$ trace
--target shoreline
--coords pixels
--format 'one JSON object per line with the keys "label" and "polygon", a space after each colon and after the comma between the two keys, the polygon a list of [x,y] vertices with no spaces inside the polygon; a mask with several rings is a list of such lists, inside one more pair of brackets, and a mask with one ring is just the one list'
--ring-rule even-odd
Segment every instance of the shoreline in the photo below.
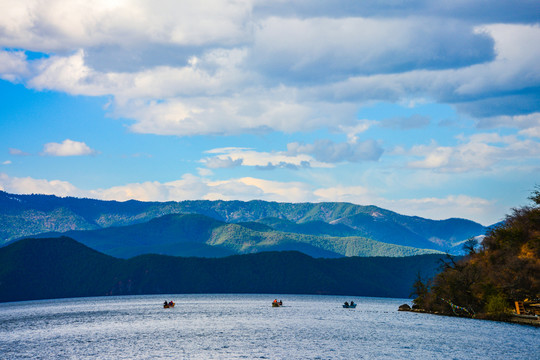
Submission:
{"label": "shoreline", "polygon": [[[515,324],[531,326],[535,327],[540,328],[540,317],[536,316],[529,315],[525,315],[511,314],[508,318],[504,319],[496,319],[482,316],[478,317],[465,317],[468,318],[478,320],[486,320],[491,321],[511,323]],[[398,311],[419,313],[433,315],[452,317],[461,317],[453,315],[436,312],[432,312],[422,309],[411,309],[413,308],[405,309],[402,304],[398,310]]]}

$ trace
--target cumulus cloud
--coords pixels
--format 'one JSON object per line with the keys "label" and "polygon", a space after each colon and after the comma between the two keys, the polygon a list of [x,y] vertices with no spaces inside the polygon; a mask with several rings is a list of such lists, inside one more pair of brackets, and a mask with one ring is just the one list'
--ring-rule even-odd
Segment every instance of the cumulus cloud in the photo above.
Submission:
{"label": "cumulus cloud", "polygon": [[313,144],[307,144],[298,142],[288,143],[286,151],[262,152],[256,151],[252,149],[229,147],[210,150],[206,153],[219,154],[214,157],[208,158],[201,161],[209,168],[219,168],[232,167],[241,165],[246,166],[252,166],[259,170],[288,169],[295,170],[309,168],[327,168],[334,167],[336,163],[348,162],[377,161],[384,151],[377,142],[373,140],[369,140],[358,142],[351,142],[337,143],[327,139],[316,140]]}
{"label": "cumulus cloud", "polygon": [[366,188],[361,186],[336,186],[332,187],[315,189],[314,194],[317,197],[317,201],[326,202],[346,202],[367,205],[375,204],[377,200],[373,193]]}
{"label": "cumulus cloud", "polygon": [[4,173],[0,173],[0,190],[12,193],[21,194],[51,194],[59,196],[77,196],[84,197],[85,193],[67,181],[56,180],[36,179],[29,177],[12,177]]}
{"label": "cumulus cloud", "polygon": [[65,139],[62,143],[55,143],[53,142],[45,144],[43,150],[43,155],[54,156],[75,156],[90,155],[95,154],[95,150],[92,149],[83,142],[74,141],[69,139]]}
{"label": "cumulus cloud", "polygon": [[26,56],[24,52],[20,51],[9,52],[5,51],[0,51],[0,78],[4,80],[10,81],[16,83],[22,80],[22,78],[26,75],[28,71],[27,67]]}
{"label": "cumulus cloud", "polygon": [[254,167],[260,170],[270,170],[278,168],[284,168],[296,170],[301,168],[318,167],[327,168],[329,165],[319,161],[306,154],[292,154],[289,152],[264,152],[256,151],[252,149],[244,148],[229,147],[227,148],[219,148],[206,151],[208,153],[219,154],[211,158],[208,158],[202,161],[208,168],[230,167],[242,165]]}
{"label": "cumulus cloud", "polygon": [[[252,199],[257,198],[270,201],[287,202],[301,202],[312,198],[312,193],[311,186],[302,182],[283,182],[267,180],[250,177],[243,178],[217,182],[210,184],[217,190],[222,190],[217,193],[221,193],[225,189],[231,190],[231,188],[245,190],[249,190],[243,195],[237,191],[233,192],[233,198],[247,200],[246,195]],[[255,192],[259,196],[252,196]]]}
{"label": "cumulus cloud", "polygon": [[271,75],[280,77],[287,82],[296,80],[312,82],[315,75],[317,80],[335,81],[341,78],[364,74],[401,72],[417,69],[436,69],[460,67],[487,61],[493,57],[492,39],[484,34],[473,32],[469,24],[457,21],[417,17],[383,19],[379,18],[372,19],[359,17],[337,18],[320,17],[312,18],[289,18],[271,17],[262,21],[255,34],[251,63]]}
{"label": "cumulus cloud", "polygon": [[244,38],[252,6],[251,2],[225,1],[213,1],[209,4],[194,0],[178,2],[139,0],[132,1],[76,0],[67,2],[60,0],[50,0],[46,4],[39,1],[15,2],[4,8],[0,16],[1,32],[0,40],[6,47],[19,47],[38,51],[63,52],[79,47],[98,47],[104,45],[116,45],[132,47],[143,46],[148,43],[167,43],[188,46],[198,46],[206,44],[223,44],[234,45]]}
{"label": "cumulus cloud", "polygon": [[493,219],[493,214],[500,213],[495,201],[464,195],[451,195],[441,198],[434,197],[426,198],[393,200],[379,199],[378,203],[381,207],[390,209],[405,215],[416,216],[440,220],[452,217],[471,219],[476,219],[486,225],[490,225],[495,222],[502,220],[502,217]]}
{"label": "cumulus cloud", "polygon": [[12,193],[29,194],[33,193],[52,194],[59,196],[66,196],[85,197],[108,200],[126,201],[132,199],[144,201],[175,201],[205,199],[212,200],[220,199],[225,200],[243,200],[247,201],[257,199],[286,202],[298,202],[315,199],[311,193],[311,186],[301,182],[283,182],[266,180],[249,177],[216,181],[212,181],[189,174],[183,175],[181,179],[163,183],[152,181],[137,183],[133,183],[102,189],[83,190],[78,188],[66,181],[13,177],[6,174],[0,173],[0,189]]}
{"label": "cumulus cloud", "polygon": [[505,161],[510,161],[516,164],[531,159],[537,159],[540,155],[540,143],[527,139],[523,140],[515,136],[503,136],[493,133],[483,133],[473,135],[467,138],[463,137],[461,143],[454,147],[446,146],[441,146],[433,142],[429,145],[419,145],[412,147],[409,154],[422,159],[409,162],[408,166],[412,168],[429,169],[433,169],[444,172],[452,172],[456,173],[470,171],[482,171],[489,170],[494,164]]}
{"label": "cumulus cloud", "polygon": [[[351,77],[345,80],[313,89],[313,95],[322,98],[332,97],[344,101],[355,101],[360,102],[378,99],[393,102],[411,98],[426,97],[432,98],[440,102],[455,104],[458,108],[473,114],[485,116],[503,115],[523,113],[523,106],[526,105],[525,110],[530,112],[532,108],[537,107],[539,94],[537,90],[540,79],[540,64],[536,61],[540,53],[540,47],[532,47],[528,44],[540,42],[540,27],[536,25],[517,25],[500,24],[480,27],[476,30],[487,34],[495,40],[496,57],[493,61],[454,69],[438,70],[423,69],[391,74],[381,74]],[[493,106],[498,100],[502,104]]]}
{"label": "cumulus cloud", "polygon": [[[483,1],[457,2],[443,5],[425,1],[389,5],[372,2],[350,3],[339,10],[330,2],[284,4],[265,1],[218,1],[203,4],[194,0],[178,2],[155,2],[147,0],[109,2],[101,0],[68,2],[52,0],[45,3],[37,1],[13,3],[0,14],[0,72],[0,77],[39,90],[53,90],[76,95],[111,96],[111,116],[133,120],[131,127],[134,132],[184,136],[206,134],[222,135],[276,131],[291,133],[329,127],[333,130],[354,127],[358,107],[373,101],[396,102],[421,98],[455,105],[458,110],[479,117],[525,115],[538,112],[540,75],[539,55],[540,31],[531,1],[519,1],[509,10],[506,1],[494,1],[487,10]],[[35,59],[26,59],[25,50],[43,52],[46,56]]]}

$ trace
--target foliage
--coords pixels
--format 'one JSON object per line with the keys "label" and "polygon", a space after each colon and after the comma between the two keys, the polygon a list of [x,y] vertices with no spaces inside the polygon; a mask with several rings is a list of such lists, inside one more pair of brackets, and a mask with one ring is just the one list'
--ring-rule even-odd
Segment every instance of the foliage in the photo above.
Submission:
{"label": "foliage", "polygon": [[497,295],[492,295],[488,297],[486,302],[485,311],[486,315],[491,318],[498,319],[503,319],[511,313],[508,302],[506,298],[503,294],[495,294]]}
{"label": "foliage", "polygon": [[420,272],[417,272],[416,279],[412,286],[413,290],[410,296],[417,296],[413,300],[413,308],[418,310],[418,308],[422,309],[425,307],[426,299],[429,293],[429,282],[426,282],[423,280]]}
{"label": "foliage", "polygon": [[535,205],[514,209],[501,225],[491,230],[484,239],[478,251],[472,242],[467,243],[468,255],[459,261],[449,255],[443,264],[443,271],[435,277],[428,293],[418,298],[426,310],[447,313],[452,313],[453,308],[449,306],[450,302],[466,309],[473,314],[481,313],[494,317],[504,316],[514,301],[522,301],[526,299],[535,299],[540,297],[540,193],[538,188],[530,198]]}

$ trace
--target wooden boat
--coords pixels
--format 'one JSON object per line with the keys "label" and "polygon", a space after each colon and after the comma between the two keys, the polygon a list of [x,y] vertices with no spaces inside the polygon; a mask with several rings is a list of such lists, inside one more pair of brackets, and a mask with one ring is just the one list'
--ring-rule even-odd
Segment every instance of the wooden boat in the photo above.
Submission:
{"label": "wooden boat", "polygon": [[349,304],[343,304],[343,306],[342,304],[343,308],[356,308],[357,304],[351,304],[353,305]]}
{"label": "wooden boat", "polygon": [[272,302],[272,307],[279,307],[283,305],[282,302]]}
{"label": "wooden boat", "polygon": [[165,304],[162,306],[165,308],[174,308],[175,304],[174,302],[169,302],[171,303]]}

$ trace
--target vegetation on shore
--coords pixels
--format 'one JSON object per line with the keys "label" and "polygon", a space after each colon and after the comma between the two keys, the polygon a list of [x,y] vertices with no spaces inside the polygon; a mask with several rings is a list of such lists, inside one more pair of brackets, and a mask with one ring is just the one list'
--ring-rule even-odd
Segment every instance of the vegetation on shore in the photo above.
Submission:
{"label": "vegetation on shore", "polygon": [[[517,300],[527,303],[540,303],[540,187],[537,187],[530,197],[534,205],[514,209],[500,226],[492,229],[479,245],[473,238],[464,244],[468,255],[458,260],[448,254],[443,263],[443,271],[427,282],[418,277],[413,286],[414,292],[413,308],[434,313],[500,320],[507,320],[512,314]],[[534,313],[534,308],[529,308],[529,313]]]}

